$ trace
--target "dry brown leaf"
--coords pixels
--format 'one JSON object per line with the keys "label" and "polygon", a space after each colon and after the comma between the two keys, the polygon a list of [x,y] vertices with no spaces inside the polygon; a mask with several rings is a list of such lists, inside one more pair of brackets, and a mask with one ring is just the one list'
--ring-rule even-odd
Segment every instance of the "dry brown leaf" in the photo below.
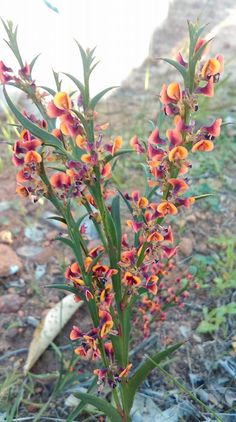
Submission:
{"label": "dry brown leaf", "polygon": [[44,352],[50,344],[60,332],[64,326],[70,319],[75,312],[80,308],[84,301],[76,302],[74,299],[74,294],[70,294],[66,296],[50,310],[46,316],[40,323],[37,327],[34,332],[33,338],[30,344],[27,359],[24,368],[25,375],[33,366],[38,359]]}

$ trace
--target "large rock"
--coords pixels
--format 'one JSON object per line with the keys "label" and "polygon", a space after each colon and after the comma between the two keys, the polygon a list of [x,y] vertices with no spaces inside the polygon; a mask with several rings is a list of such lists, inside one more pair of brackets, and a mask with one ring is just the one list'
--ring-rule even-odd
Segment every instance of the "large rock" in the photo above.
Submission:
{"label": "large rock", "polygon": [[0,277],[6,277],[14,274],[18,272],[22,269],[22,263],[20,259],[14,251],[8,246],[4,244],[0,244]]}

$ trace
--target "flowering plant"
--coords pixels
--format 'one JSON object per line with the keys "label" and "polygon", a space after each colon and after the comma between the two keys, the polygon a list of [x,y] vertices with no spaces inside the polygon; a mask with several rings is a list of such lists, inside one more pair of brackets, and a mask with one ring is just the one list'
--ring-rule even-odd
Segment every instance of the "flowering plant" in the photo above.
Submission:
{"label": "flowering plant", "polygon": [[[190,273],[182,279],[174,277],[175,257],[177,251],[170,222],[183,206],[189,208],[200,197],[188,196],[189,180],[186,175],[191,167],[191,153],[212,151],[214,144],[214,139],[220,135],[221,119],[200,127],[196,120],[199,94],[213,98],[215,85],[223,71],[223,56],[204,59],[211,40],[202,39],[201,35],[205,28],[189,22],[189,54],[187,62],[179,52],[175,60],[163,59],[177,69],[183,81],[162,86],[160,98],[164,113],[172,119],[172,127],[166,131],[166,136],[161,135],[158,127],[154,127],[146,140],[133,136],[130,142],[131,149],[124,148],[121,135],[107,140],[106,132],[107,124],[99,123],[96,105],[111,88],[107,88],[92,98],[90,94],[90,77],[97,63],[94,63],[94,50],[84,50],[78,43],[83,65],[83,83],[71,74],[65,74],[76,85],[76,91],[70,94],[61,90],[61,81],[58,73],[54,72],[56,91],[47,87],[37,87],[31,73],[37,57],[29,64],[23,62],[17,43],[17,31],[10,22],[4,23],[8,38],[7,43],[12,50],[21,68],[17,75],[1,61],[0,66],[0,76],[6,101],[20,125],[19,137],[13,146],[13,163],[19,170],[16,176],[18,194],[35,202],[41,197],[48,199],[58,212],[53,218],[66,224],[68,234],[56,238],[72,249],[75,259],[65,271],[65,284],[52,286],[74,293],[76,300],[83,300],[91,316],[91,328],[86,333],[76,326],[72,328],[70,338],[75,346],[75,353],[83,359],[94,361],[99,393],[105,384],[111,389],[113,400],[111,404],[97,394],[78,393],[83,403],[90,403],[102,411],[113,421],[129,421],[135,393],[155,366],[180,347],[181,342],[156,353],[133,370],[129,357],[130,344],[132,339],[132,324],[143,327],[144,336],[148,337],[153,329],[165,319],[168,308],[175,306],[183,307],[190,285],[194,283]],[[122,192],[112,176],[116,161],[125,154],[137,154],[141,157],[145,171],[146,192]],[[12,85],[25,92],[37,107],[38,115],[20,112],[8,95],[6,85]],[[99,239],[97,246],[91,248],[84,219],[88,216],[95,228]],[[121,213],[121,200],[131,216],[124,222]],[[83,206],[86,211],[80,218],[76,218],[75,210]]]}

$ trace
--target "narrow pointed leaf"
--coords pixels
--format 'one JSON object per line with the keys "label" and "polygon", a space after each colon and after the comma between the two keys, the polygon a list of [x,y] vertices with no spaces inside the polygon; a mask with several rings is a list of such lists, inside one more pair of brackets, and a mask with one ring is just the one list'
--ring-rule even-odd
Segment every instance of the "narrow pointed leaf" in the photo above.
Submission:
{"label": "narrow pointed leaf", "polygon": [[49,216],[51,217],[47,217],[47,219],[55,220],[60,222],[64,224],[67,224],[65,219],[63,217],[57,216]]}
{"label": "narrow pointed leaf", "polygon": [[37,60],[41,54],[40,52],[36,57],[33,57],[35,58],[31,61],[30,66],[30,71],[32,72],[34,66]]}
{"label": "narrow pointed leaf", "polygon": [[61,91],[61,84],[62,82],[59,78],[59,72],[57,72],[52,69],[55,82],[56,83],[57,91]]}
{"label": "narrow pointed leaf", "polygon": [[64,154],[66,155],[66,151],[63,147],[59,139],[52,135],[52,134],[41,128],[36,125],[23,115],[16,107],[13,103],[8,95],[6,90],[3,86],[3,90],[6,101],[9,107],[17,119],[22,125],[23,127],[27,129],[36,137],[42,140],[43,140],[45,145],[52,146],[59,150]]}
{"label": "narrow pointed leaf", "polygon": [[207,197],[216,196],[216,194],[212,194],[211,193],[207,194],[204,194],[197,196],[194,197],[196,201],[207,198]]}
{"label": "narrow pointed leaf", "polygon": [[62,73],[71,79],[78,88],[80,91],[82,95],[84,95],[85,89],[85,88],[82,82],[80,82],[77,78],[72,75],[68,73]]}
{"label": "narrow pointed leaf", "polygon": [[80,226],[85,217],[89,214],[87,213],[85,214],[79,218],[78,219],[76,222],[76,227],[79,228],[80,228]]}
{"label": "narrow pointed leaf", "polygon": [[56,91],[49,87],[45,86],[41,86],[39,87],[45,90],[50,93],[53,97],[56,95]]}
{"label": "narrow pointed leaf", "polygon": [[113,155],[109,154],[110,155],[106,156],[105,161],[104,159],[105,163],[106,163],[119,156],[124,155],[129,153],[133,153],[136,152],[132,149],[123,149],[117,152],[117,153]]}
{"label": "narrow pointed leaf", "polygon": [[160,59],[168,63],[174,67],[179,71],[185,81],[187,75],[187,71],[186,71],[185,67],[176,61],[172,59],[164,58],[162,58]]}
{"label": "narrow pointed leaf", "polygon": [[45,287],[61,290],[67,291],[72,293],[76,295],[78,295],[78,291],[75,287],[64,284],[52,284],[50,285],[45,285]]}
{"label": "narrow pointed leaf", "polygon": [[73,242],[69,239],[64,237],[59,237],[61,236],[57,237],[54,239],[60,241],[74,250],[74,246]]}
{"label": "narrow pointed leaf", "polygon": [[117,86],[114,86],[107,88],[102,91],[96,95],[96,96],[92,98],[89,104],[89,108],[94,109],[97,104],[104,95],[111,90],[117,88]]}
{"label": "narrow pointed leaf", "polygon": [[121,191],[120,189],[117,189],[120,195],[124,201],[127,206],[127,207],[129,210],[132,216],[133,216],[133,209],[129,202],[125,197]]}
{"label": "narrow pointed leaf", "polygon": [[132,407],[133,399],[137,390],[155,367],[155,364],[158,364],[164,360],[168,357],[184,344],[185,343],[181,342],[169,347],[161,352],[157,353],[151,357],[153,362],[152,363],[149,359],[145,360],[145,362],[141,364],[135,373],[131,378],[129,382],[128,390],[130,391],[129,396],[129,404],[130,408]]}
{"label": "narrow pointed leaf", "polygon": [[[77,407],[69,414],[67,418],[67,422],[73,422],[78,415],[80,414],[84,407],[85,407],[86,403],[85,401],[81,400],[81,401]],[[91,385],[88,389],[88,393],[96,386],[97,382],[97,377],[94,377],[94,379]]]}
{"label": "narrow pointed leaf", "polygon": [[109,417],[112,422],[122,422],[122,419],[120,415],[114,407],[105,400],[101,398],[88,393],[74,393],[74,395],[87,403],[92,405],[96,408],[101,411]]}

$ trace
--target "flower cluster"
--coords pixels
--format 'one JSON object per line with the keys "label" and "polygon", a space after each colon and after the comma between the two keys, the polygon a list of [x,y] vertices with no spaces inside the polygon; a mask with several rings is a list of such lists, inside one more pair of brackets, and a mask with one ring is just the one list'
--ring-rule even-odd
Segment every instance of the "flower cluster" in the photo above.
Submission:
{"label": "flower cluster", "polygon": [[[171,63],[181,74],[183,81],[163,85],[159,96],[163,111],[173,122],[163,135],[159,127],[154,127],[146,140],[141,140],[135,134],[130,141],[131,149],[124,149],[121,135],[110,139],[106,136],[107,123],[98,123],[98,115],[95,109],[97,103],[109,89],[103,91],[90,99],[89,78],[94,68],[93,50],[84,50],[79,46],[84,66],[84,84],[68,74],[80,91],[70,94],[63,91],[57,75],[56,79],[57,93],[50,89],[37,95],[38,89],[32,79],[30,66],[21,67],[18,77],[13,76],[12,70],[0,62],[0,77],[3,84],[14,82],[34,101],[41,113],[40,118],[17,111],[16,115],[23,127],[13,147],[13,164],[20,168],[16,177],[18,186],[16,191],[23,196],[30,196],[35,200],[44,195],[55,207],[59,215],[55,217],[67,225],[68,235],[58,238],[73,250],[75,258],[65,271],[65,285],[60,286],[75,294],[75,300],[83,300],[91,316],[91,328],[85,332],[79,327],[74,326],[69,337],[75,346],[75,353],[82,359],[94,361],[100,366],[93,371],[98,378],[99,390],[106,384],[112,388],[119,418],[127,422],[132,402],[126,388],[136,388],[136,383],[144,377],[138,371],[138,376],[128,377],[132,366],[129,359],[132,324],[140,329],[141,324],[145,338],[149,336],[155,324],[165,320],[168,308],[175,306],[182,308],[191,286],[198,287],[187,270],[177,278],[175,257],[178,250],[173,234],[172,221],[181,208],[189,208],[198,198],[187,194],[191,183],[188,173],[192,166],[191,153],[213,151],[215,138],[220,136],[222,120],[219,118],[209,124],[199,125],[196,119],[199,95],[213,97],[214,87],[223,71],[223,57],[219,55],[208,59],[204,58],[210,43],[198,37],[202,30],[189,23],[190,38],[189,64],[180,53]],[[114,163],[123,155],[137,153],[143,161],[146,178],[146,189],[144,194],[138,190],[122,193],[113,176]],[[87,235],[87,227],[83,220],[87,216],[96,230],[99,240],[97,246],[92,248]],[[82,204],[87,214],[76,221],[75,211]],[[122,218],[120,199],[130,214],[127,220]],[[11,109],[16,110],[4,87],[5,97]],[[17,44],[13,32],[14,43],[12,49]]]}

